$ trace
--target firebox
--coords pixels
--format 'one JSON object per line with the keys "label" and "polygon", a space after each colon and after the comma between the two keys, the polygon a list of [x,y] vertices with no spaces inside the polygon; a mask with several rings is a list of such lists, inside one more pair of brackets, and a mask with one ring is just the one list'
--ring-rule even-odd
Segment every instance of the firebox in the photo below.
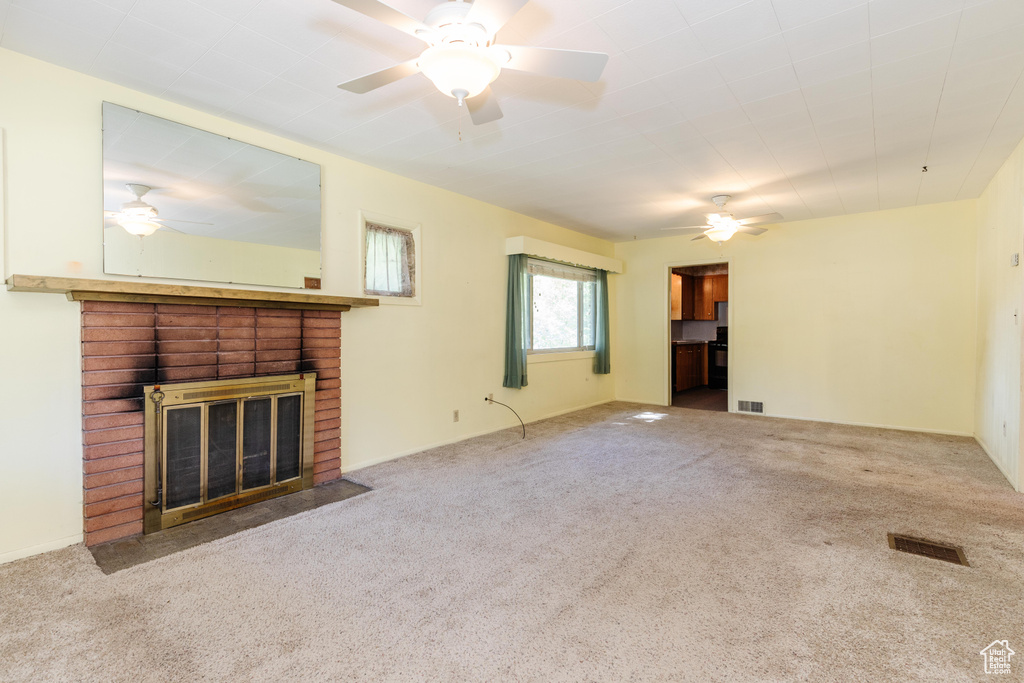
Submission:
{"label": "firebox", "polygon": [[313,453],[316,373],[294,375],[145,386],[145,419],[144,530],[145,534],[314,486]]}

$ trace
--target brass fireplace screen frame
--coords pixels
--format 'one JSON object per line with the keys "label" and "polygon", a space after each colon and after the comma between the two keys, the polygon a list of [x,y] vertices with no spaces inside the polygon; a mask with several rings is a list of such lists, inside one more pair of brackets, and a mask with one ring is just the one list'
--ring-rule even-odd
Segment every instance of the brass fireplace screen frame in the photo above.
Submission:
{"label": "brass fireplace screen frame", "polygon": [[[303,489],[312,488],[314,475],[315,372],[294,375],[145,386],[145,453],[144,532],[149,533]],[[168,410],[201,406],[200,502],[167,509],[166,426]],[[235,492],[207,500],[208,456],[209,443],[208,428],[209,405],[237,401],[235,452]],[[270,484],[243,490],[243,446],[244,402],[250,399],[272,397],[270,424]],[[276,482],[277,427],[278,419],[277,409],[279,397],[301,396],[301,420],[299,476]]]}

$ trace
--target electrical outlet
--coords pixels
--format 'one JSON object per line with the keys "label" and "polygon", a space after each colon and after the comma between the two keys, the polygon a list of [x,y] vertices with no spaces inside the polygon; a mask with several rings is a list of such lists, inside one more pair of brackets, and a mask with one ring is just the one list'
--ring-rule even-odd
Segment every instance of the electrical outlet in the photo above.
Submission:
{"label": "electrical outlet", "polygon": [[458,424],[459,420],[459,411],[460,410],[456,409],[453,412],[453,422]]}

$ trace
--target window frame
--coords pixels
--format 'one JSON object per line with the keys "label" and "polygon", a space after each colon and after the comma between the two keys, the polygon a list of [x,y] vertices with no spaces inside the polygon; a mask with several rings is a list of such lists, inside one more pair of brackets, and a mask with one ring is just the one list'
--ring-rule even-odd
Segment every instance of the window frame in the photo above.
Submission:
{"label": "window frame", "polygon": [[[535,273],[527,273],[526,302],[529,311],[528,328],[526,348],[527,356],[544,356],[554,354],[574,354],[578,357],[593,356],[596,352],[597,320],[597,292],[596,269],[577,266],[530,256],[529,260],[541,263],[549,263],[560,268],[590,273],[596,277],[594,281],[575,280],[577,287],[577,339],[579,343],[585,339],[584,322],[585,317],[583,304],[584,300],[583,288],[587,285],[594,286],[594,295],[591,302],[593,309],[593,333],[594,343],[590,345],[544,349],[534,349],[534,289],[533,284]],[[543,275],[547,277],[566,280],[572,282],[571,278],[559,278],[555,275]]]}
{"label": "window frame", "polygon": [[[422,261],[421,224],[381,214],[360,210],[359,246],[357,252],[359,260],[359,290],[364,296],[377,298],[381,305],[422,305]],[[413,292],[412,296],[392,295],[380,295],[366,292],[366,256],[367,224],[400,230],[410,233],[412,237],[413,250],[411,284]]]}

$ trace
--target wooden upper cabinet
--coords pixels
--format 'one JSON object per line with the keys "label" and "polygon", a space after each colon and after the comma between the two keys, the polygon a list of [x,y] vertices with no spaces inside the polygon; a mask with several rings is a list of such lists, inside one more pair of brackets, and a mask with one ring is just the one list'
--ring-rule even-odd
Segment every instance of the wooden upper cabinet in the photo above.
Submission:
{"label": "wooden upper cabinet", "polygon": [[715,313],[713,286],[713,276],[698,276],[694,278],[694,294],[695,320],[715,320]]}
{"label": "wooden upper cabinet", "polygon": [[709,276],[712,280],[712,297],[714,302],[728,302],[728,274],[722,274],[720,275]]}
{"label": "wooden upper cabinet", "polygon": [[694,277],[689,275],[684,274],[680,276],[681,278],[681,320],[695,320],[694,295]]}
{"label": "wooden upper cabinet", "polygon": [[694,278],[690,275],[671,273],[671,320],[694,320]]}
{"label": "wooden upper cabinet", "polygon": [[682,320],[682,276],[674,273],[671,273],[671,310],[670,319],[674,321],[678,320]]}
{"label": "wooden upper cabinet", "polygon": [[671,320],[699,320],[710,321],[717,320],[715,302],[728,302],[728,275],[693,276],[684,274],[671,273]]}

